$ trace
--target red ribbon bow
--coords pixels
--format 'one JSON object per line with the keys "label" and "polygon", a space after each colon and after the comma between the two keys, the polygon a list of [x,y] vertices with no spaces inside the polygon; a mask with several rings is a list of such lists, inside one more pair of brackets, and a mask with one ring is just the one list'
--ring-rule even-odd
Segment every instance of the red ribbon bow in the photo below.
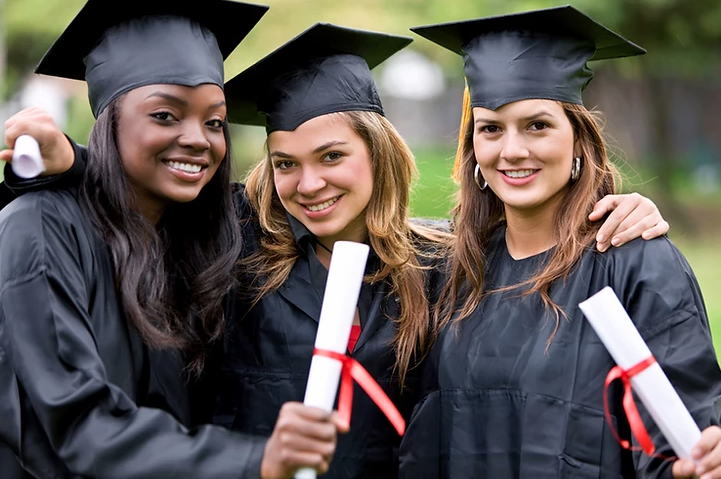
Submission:
{"label": "red ribbon bow", "polygon": [[622,447],[629,450],[633,449],[627,441],[620,438],[612,422],[608,404],[608,387],[615,379],[621,379],[624,386],[623,407],[627,417],[631,431],[638,441],[643,451],[648,455],[652,455],[655,451],[655,447],[643,423],[633,398],[630,378],[640,373],[657,362],[653,356],[649,357],[627,370],[623,370],[620,366],[615,366],[609,373],[606,378],[603,394],[604,400],[604,408],[606,419],[613,434]]}
{"label": "red ribbon bow", "polygon": [[395,406],[382,389],[367,371],[355,359],[333,351],[314,348],[314,355],[327,357],[342,362],[341,383],[338,404],[338,410],[340,417],[346,424],[350,424],[353,395],[353,380],[355,380],[387,417],[397,431],[399,435],[403,435],[405,430],[405,421]]}

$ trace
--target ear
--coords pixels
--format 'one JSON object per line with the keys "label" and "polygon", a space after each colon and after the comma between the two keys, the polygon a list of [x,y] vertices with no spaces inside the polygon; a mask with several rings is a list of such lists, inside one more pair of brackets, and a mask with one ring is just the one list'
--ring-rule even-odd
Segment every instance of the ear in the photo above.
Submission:
{"label": "ear", "polygon": [[573,158],[582,157],[583,155],[583,150],[581,146],[580,139],[576,138],[574,142],[573,153]]}

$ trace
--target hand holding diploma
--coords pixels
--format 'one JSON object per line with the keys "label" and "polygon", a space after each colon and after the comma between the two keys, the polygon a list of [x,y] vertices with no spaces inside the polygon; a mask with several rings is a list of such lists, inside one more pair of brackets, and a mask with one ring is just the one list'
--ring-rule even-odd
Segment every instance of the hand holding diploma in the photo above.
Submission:
{"label": "hand holding diploma", "polygon": [[[606,381],[607,386],[613,379],[621,379],[627,385],[623,403],[632,431],[647,454],[653,454],[655,448],[642,422],[630,393],[631,386],[680,460],[673,465],[673,477],[692,477],[697,474],[703,479],[721,477],[721,429],[715,426],[709,427],[702,434],[695,422],[661,368],[656,361],[612,289],[608,287],[578,305],[618,366],[611,371]],[[629,443],[617,437],[623,446],[629,448]],[[708,470],[713,470],[713,474],[706,476]]]}
{"label": "hand holding diploma", "polygon": [[75,154],[71,144],[49,114],[38,108],[28,108],[14,115],[5,122],[4,143],[12,148],[0,151],[0,160],[10,162],[16,175],[22,178],[31,178],[43,173],[49,175],[63,173],[71,168],[75,159]]}

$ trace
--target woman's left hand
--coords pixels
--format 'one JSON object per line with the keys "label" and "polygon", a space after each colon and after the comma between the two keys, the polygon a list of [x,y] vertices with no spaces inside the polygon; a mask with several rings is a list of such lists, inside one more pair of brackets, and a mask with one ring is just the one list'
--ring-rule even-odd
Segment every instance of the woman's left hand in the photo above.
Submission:
{"label": "woman's left hand", "polygon": [[703,431],[701,438],[692,451],[692,456],[696,463],[687,459],[680,459],[674,462],[672,469],[673,477],[679,479],[691,479],[697,477],[700,479],[721,479],[721,429],[717,426],[710,426]]}
{"label": "woman's left hand", "polygon": [[608,195],[596,203],[593,211],[589,216],[589,220],[594,221],[600,220],[605,215],[610,212],[609,216],[599,230],[596,238],[598,251],[605,252],[611,245],[620,246],[636,238],[641,237],[646,240],[661,236],[669,231],[669,224],[664,220],[655,204],[649,199],[637,193],[620,195]]}

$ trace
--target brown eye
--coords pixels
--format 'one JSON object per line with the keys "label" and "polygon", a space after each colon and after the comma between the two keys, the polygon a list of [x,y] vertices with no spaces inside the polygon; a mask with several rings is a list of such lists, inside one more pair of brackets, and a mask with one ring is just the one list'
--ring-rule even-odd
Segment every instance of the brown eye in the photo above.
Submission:
{"label": "brown eye", "polygon": [[161,112],[156,112],[151,114],[150,116],[162,122],[167,122],[174,121],[178,120],[169,112],[165,111],[159,111]]}

